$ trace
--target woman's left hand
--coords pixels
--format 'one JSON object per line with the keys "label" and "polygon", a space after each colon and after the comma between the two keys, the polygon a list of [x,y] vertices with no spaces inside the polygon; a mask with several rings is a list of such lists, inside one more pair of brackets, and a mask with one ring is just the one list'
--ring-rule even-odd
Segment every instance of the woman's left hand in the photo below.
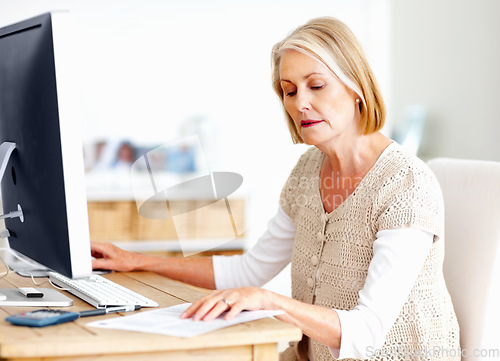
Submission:
{"label": "woman's left hand", "polygon": [[188,318],[192,317],[194,321],[210,321],[220,316],[223,312],[228,311],[223,319],[229,320],[233,318],[243,310],[256,310],[273,309],[271,300],[273,293],[257,287],[243,287],[233,289],[217,290],[202,298],[193,303],[181,316],[181,318]]}

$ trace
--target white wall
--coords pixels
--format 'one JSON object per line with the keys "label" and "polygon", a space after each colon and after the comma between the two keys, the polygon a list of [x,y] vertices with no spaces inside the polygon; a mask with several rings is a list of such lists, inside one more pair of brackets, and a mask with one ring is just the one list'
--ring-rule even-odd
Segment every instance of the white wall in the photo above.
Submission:
{"label": "white wall", "polygon": [[498,146],[498,135],[500,131],[500,116],[498,111],[500,75],[500,22],[498,18],[500,14],[500,2],[496,0],[419,0],[403,1],[393,0],[391,8],[392,14],[392,52],[391,61],[393,65],[391,97],[394,115],[401,117],[404,106],[416,102],[424,103],[429,109],[429,123],[424,134],[424,147],[422,156],[426,158],[440,156],[500,160],[500,146]]}
{"label": "white wall", "polygon": [[389,0],[342,0],[278,1],[256,0],[241,2],[228,1],[116,0],[0,0],[0,27],[43,12],[59,9],[71,9],[76,30],[75,45],[79,60],[75,65],[80,75],[82,102],[82,114],[85,120],[85,139],[90,140],[101,138],[125,138],[138,142],[162,144],[177,137],[179,128],[190,118],[202,115],[216,121],[220,130],[217,169],[237,172],[243,175],[245,186],[251,197],[249,236],[254,240],[265,228],[267,219],[274,214],[282,185],[301,152],[305,150],[304,146],[294,146],[291,142],[278,99],[272,91],[270,79],[270,51],[272,46],[294,28],[313,17],[329,15],[341,19],[351,27],[363,45],[388,99],[389,75]]}

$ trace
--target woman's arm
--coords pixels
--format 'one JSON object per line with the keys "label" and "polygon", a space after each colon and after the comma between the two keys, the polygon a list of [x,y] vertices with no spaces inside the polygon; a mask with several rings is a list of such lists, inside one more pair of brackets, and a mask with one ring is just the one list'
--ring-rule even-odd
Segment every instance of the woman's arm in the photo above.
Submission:
{"label": "woman's arm", "polygon": [[117,271],[151,271],[167,277],[198,286],[211,289],[220,288],[230,288],[246,286],[261,286],[277,274],[290,262],[295,234],[295,227],[291,219],[280,207],[274,217],[269,221],[267,230],[253,247],[243,255],[188,258],[168,258],[151,256],[130,252],[108,243],[91,243],[92,255],[96,258],[93,262],[93,269],[109,269]]}
{"label": "woman's arm", "polygon": [[228,256],[213,256],[213,264],[215,276],[215,284],[217,289],[223,289],[250,286],[262,286],[275,276],[289,264],[292,256],[294,239],[296,231],[295,226],[292,220],[284,211],[281,207],[278,207],[277,213],[270,220],[267,225],[267,229],[258,240],[256,244],[249,250],[242,255]]}
{"label": "woman's arm", "polygon": [[94,269],[108,269],[118,271],[150,271],[174,279],[200,287],[211,289],[215,289],[215,285],[214,274],[211,257],[185,258],[168,258],[152,256],[126,251],[110,243],[101,243],[91,242],[92,256],[97,258],[91,262]]}

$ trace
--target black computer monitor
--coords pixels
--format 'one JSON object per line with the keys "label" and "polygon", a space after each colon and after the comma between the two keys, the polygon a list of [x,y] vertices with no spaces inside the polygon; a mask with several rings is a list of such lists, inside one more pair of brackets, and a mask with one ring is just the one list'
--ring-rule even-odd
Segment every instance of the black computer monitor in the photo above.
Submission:
{"label": "black computer monitor", "polygon": [[82,131],[77,104],[77,89],[73,77],[75,73],[72,48],[76,45],[71,37],[69,13],[55,12],[41,15],[0,29],[0,143],[12,142],[17,145],[10,157],[1,185],[3,214],[22,209],[24,219],[16,218],[4,220],[10,235],[8,239],[11,248],[49,268],[68,277],[75,278],[88,276],[92,272],[82,142]]}

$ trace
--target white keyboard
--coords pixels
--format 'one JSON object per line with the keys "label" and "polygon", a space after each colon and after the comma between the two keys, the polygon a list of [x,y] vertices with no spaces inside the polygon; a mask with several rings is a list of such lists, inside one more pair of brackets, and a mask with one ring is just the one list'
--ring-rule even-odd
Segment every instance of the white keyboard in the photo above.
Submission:
{"label": "white keyboard", "polygon": [[54,272],[50,272],[49,275],[51,282],[87,302],[97,308],[104,308],[112,306],[135,305],[139,305],[142,307],[158,307],[158,303],[124,287],[99,275],[92,275],[88,278],[76,279],[71,279]]}

